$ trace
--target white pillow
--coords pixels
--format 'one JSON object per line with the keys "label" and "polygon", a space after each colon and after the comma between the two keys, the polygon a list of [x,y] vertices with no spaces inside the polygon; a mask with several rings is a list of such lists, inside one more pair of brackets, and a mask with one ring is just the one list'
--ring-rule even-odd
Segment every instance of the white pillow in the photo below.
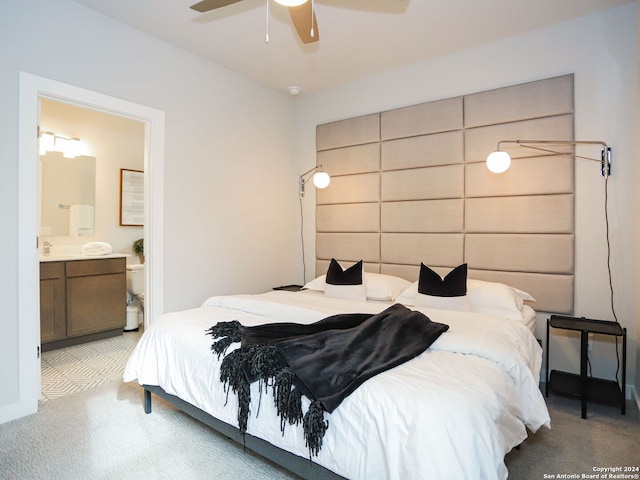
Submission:
{"label": "white pillow", "polygon": [[436,296],[418,293],[415,297],[415,307],[428,307],[446,310],[467,311],[472,311],[472,307],[468,297],[469,295],[448,297]]}
{"label": "white pillow", "polygon": [[325,281],[326,275],[321,275],[304,285],[303,289],[315,290],[320,291],[324,291],[325,286],[326,282]]}
{"label": "white pillow", "polygon": [[336,285],[325,283],[324,295],[328,297],[351,300],[362,301],[366,301],[366,288],[365,284],[353,285]]}
{"label": "white pillow", "polygon": [[[467,297],[471,306],[471,311],[490,314],[505,318],[509,318],[521,320],[524,318],[522,312],[524,301],[536,301],[529,293],[501,283],[484,281],[472,279],[467,279]],[[417,305],[418,287],[418,280],[407,288],[401,295],[396,298],[397,302],[408,306]]]}
{"label": "white pillow", "polygon": [[391,275],[364,272],[365,282],[367,289],[367,298],[371,300],[392,301],[398,297],[410,284],[412,283],[405,279]]}
{"label": "white pillow", "polygon": [[508,318],[512,318],[520,320],[524,318],[522,312],[524,301],[536,301],[529,293],[501,283],[469,279],[467,281],[467,294],[472,305],[473,311],[482,313],[486,313]]}
{"label": "white pillow", "polygon": [[[397,298],[411,283],[406,280],[396,276],[366,272],[364,272],[363,281],[366,288],[366,298],[370,300],[374,300],[391,301]],[[322,275],[304,285],[304,288],[312,290],[325,291],[326,284],[325,279],[326,275]]]}
{"label": "white pillow", "polygon": [[410,285],[394,300],[398,303],[401,303],[408,306],[412,306],[415,305],[416,297],[418,294],[418,281],[416,281]]}

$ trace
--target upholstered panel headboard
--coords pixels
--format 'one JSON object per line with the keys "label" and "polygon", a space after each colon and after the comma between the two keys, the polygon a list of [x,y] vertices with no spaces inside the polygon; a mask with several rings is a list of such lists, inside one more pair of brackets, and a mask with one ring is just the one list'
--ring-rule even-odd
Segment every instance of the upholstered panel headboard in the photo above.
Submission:
{"label": "upholstered panel headboard", "polygon": [[540,311],[566,313],[573,312],[574,240],[574,159],[517,147],[507,149],[513,159],[511,168],[500,176],[489,172],[484,161],[500,140],[530,139],[573,140],[574,133],[573,74],[559,77],[332,122],[317,127],[317,162],[332,176],[331,187],[316,191],[316,273],[324,273],[331,257],[347,264],[363,259],[367,271],[398,275],[413,281],[417,279],[421,261],[443,274],[461,263],[468,263],[470,278],[502,282],[527,291],[536,298],[535,308]]}

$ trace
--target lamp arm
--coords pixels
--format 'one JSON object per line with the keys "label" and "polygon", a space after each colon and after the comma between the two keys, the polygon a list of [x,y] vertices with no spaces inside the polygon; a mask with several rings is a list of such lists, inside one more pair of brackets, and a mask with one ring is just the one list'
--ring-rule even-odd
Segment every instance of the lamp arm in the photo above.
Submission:
{"label": "lamp arm", "polygon": [[[503,143],[520,145],[519,146],[558,155],[573,157],[586,160],[595,161],[601,163],[602,176],[607,177],[610,175],[611,167],[611,148],[603,141],[584,141],[562,140],[500,140],[497,145],[497,150],[500,151],[500,147]],[[570,145],[574,146],[579,145],[598,145],[602,146],[601,159],[560,152],[540,147],[533,146],[532,144],[553,145]]]}
{"label": "lamp arm", "polygon": [[[567,145],[599,145],[606,149],[609,148],[604,141],[574,141],[552,140],[500,140],[497,145],[497,150],[500,150],[500,145],[504,143],[516,144],[526,148],[529,148],[559,155],[570,155],[570,154],[555,151],[533,146],[529,144],[558,145],[558,146]],[[600,162],[602,160],[593,158],[576,155],[571,155],[578,158]]]}
{"label": "lamp arm", "polygon": [[[300,175],[299,180],[299,193],[300,197],[304,197],[306,180],[307,180],[309,176],[317,171],[323,171],[323,169],[322,165],[317,165]],[[304,178],[307,177],[307,179]]]}

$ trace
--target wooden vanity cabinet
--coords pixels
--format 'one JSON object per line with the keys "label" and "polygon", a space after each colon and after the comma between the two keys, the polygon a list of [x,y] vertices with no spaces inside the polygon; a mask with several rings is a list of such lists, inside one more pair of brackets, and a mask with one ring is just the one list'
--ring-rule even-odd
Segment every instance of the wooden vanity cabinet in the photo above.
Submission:
{"label": "wooden vanity cabinet", "polygon": [[126,323],[126,258],[113,258],[109,259],[68,261],[66,267],[66,290],[67,336],[72,337],[115,329],[123,329]]}
{"label": "wooden vanity cabinet", "polygon": [[60,262],[40,262],[41,282],[41,334],[42,350],[45,351],[122,334],[126,321],[126,258],[75,260]]}
{"label": "wooden vanity cabinet", "polygon": [[44,262],[40,264],[40,331],[42,343],[64,339],[66,336],[66,295],[65,262]]}

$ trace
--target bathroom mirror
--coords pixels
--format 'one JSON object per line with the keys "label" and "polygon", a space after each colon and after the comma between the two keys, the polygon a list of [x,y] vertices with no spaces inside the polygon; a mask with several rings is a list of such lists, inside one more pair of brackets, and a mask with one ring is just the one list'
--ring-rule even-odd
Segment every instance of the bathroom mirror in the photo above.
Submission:
{"label": "bathroom mirror", "polygon": [[73,158],[65,158],[61,152],[50,151],[40,157],[40,227],[39,232],[41,236],[74,236],[87,237],[94,236],[95,224],[95,192],[96,158],[87,156],[80,156]]}

